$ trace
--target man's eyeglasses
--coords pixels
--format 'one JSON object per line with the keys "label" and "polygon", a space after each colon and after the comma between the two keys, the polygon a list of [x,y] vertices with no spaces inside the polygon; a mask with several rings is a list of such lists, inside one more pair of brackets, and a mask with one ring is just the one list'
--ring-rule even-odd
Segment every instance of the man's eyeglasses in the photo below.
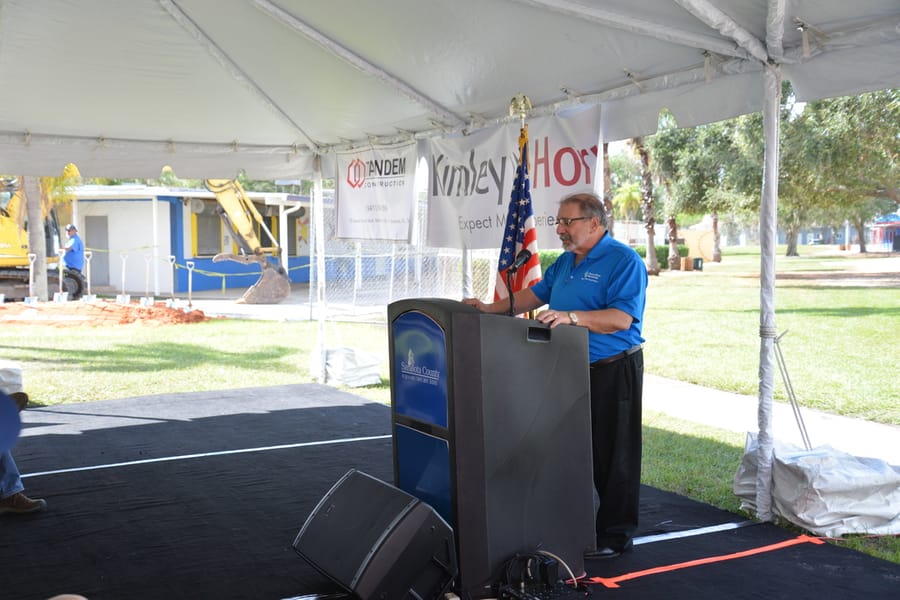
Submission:
{"label": "man's eyeglasses", "polygon": [[557,222],[561,224],[565,227],[569,227],[572,223],[577,221],[590,219],[593,217],[585,216],[578,217],[574,217],[570,218],[562,217],[557,217]]}

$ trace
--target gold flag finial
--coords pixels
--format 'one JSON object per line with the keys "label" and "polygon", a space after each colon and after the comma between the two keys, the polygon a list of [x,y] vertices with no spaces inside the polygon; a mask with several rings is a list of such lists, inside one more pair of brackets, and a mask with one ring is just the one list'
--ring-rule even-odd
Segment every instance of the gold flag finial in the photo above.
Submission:
{"label": "gold flag finial", "polygon": [[524,94],[518,94],[511,99],[509,109],[509,116],[519,116],[524,127],[525,114],[532,109],[532,101]]}

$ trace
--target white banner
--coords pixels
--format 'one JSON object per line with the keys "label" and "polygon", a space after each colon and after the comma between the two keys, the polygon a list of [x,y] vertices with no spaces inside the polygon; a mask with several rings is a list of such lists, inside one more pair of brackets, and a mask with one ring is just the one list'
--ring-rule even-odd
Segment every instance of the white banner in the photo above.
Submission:
{"label": "white banner", "polygon": [[[429,172],[427,246],[448,247],[466,249],[496,248],[500,246],[517,164],[519,125],[514,123],[494,129],[480,131],[465,137],[431,140],[427,156]],[[555,219],[559,200],[571,193],[602,190],[602,174],[597,173],[598,155],[602,149],[600,142],[600,106],[571,109],[566,113],[529,120],[529,170],[539,249],[560,248]]]}
{"label": "white banner", "polygon": [[343,154],[337,154],[336,200],[337,212],[337,237],[364,240],[384,240],[410,242],[415,204],[415,174],[417,159],[415,142],[403,146],[383,148],[374,148]]}

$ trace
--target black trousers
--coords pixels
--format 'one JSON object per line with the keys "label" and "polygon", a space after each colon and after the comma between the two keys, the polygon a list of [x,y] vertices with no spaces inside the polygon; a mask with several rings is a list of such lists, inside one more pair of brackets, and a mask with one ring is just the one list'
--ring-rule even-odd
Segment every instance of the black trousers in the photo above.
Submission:
{"label": "black trousers", "polygon": [[643,352],[639,350],[614,362],[592,366],[590,371],[591,413],[594,482],[600,501],[596,519],[597,547],[609,547],[619,551],[629,548],[638,524],[642,443],[642,414]]}

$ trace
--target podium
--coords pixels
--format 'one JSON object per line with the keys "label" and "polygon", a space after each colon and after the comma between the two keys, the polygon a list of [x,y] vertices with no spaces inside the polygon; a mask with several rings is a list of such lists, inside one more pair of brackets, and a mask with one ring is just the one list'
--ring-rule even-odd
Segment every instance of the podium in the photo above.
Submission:
{"label": "podium", "polygon": [[584,572],[584,551],[595,547],[591,446],[587,330],[571,326],[547,327],[537,321],[482,313],[462,303],[443,299],[408,299],[388,305],[394,474],[395,486],[432,506],[454,530],[459,570],[456,591],[464,598],[489,598],[506,562],[518,553],[549,552],[563,559],[577,576]]}

